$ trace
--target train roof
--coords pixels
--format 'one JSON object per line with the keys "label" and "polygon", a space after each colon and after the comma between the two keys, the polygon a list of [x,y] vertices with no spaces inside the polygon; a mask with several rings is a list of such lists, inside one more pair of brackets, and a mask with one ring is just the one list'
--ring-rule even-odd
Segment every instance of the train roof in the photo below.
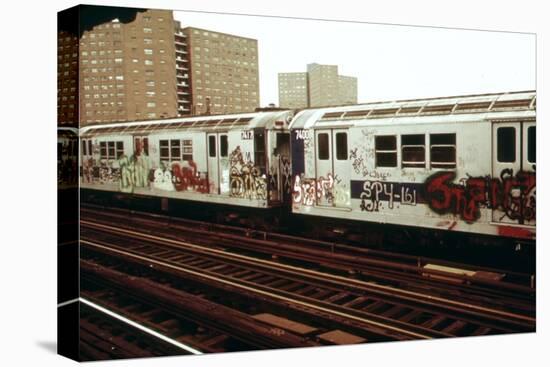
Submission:
{"label": "train roof", "polygon": [[279,128],[287,128],[293,111],[273,111],[271,112],[259,112],[239,114],[198,116],[193,117],[143,121],[137,122],[129,122],[105,124],[83,127],[80,132],[82,137],[86,138],[99,135],[106,135],[115,134],[119,135],[132,134],[155,133],[178,130],[208,131],[210,132],[262,128],[266,129]]}
{"label": "train roof", "polygon": [[73,138],[78,137],[79,131],[77,128],[69,127],[58,127],[57,132],[57,133],[58,138]]}
{"label": "train roof", "polygon": [[432,122],[479,121],[481,113],[487,115],[483,118],[498,119],[504,119],[516,116],[531,118],[536,115],[536,91],[523,91],[517,92],[487,94],[394,101],[376,102],[356,105],[302,110],[296,115],[289,128],[294,129],[324,127],[337,127],[386,123],[401,123],[406,122],[417,123],[421,121]]}

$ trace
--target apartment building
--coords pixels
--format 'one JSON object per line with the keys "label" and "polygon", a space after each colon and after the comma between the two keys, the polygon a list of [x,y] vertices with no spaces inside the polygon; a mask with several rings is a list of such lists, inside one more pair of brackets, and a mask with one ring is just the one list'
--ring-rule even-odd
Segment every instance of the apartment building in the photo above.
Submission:
{"label": "apartment building", "polygon": [[258,42],[254,39],[191,27],[183,28],[189,52],[192,113],[196,115],[205,114],[223,114],[245,112],[252,112],[259,104]]}

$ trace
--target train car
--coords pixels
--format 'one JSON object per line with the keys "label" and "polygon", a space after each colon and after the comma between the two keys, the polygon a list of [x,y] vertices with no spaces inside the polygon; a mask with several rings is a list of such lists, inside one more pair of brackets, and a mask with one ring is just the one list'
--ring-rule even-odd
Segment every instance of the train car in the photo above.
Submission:
{"label": "train car", "polygon": [[534,243],[536,226],[536,92],[521,92],[374,103],[351,106],[302,110],[296,115],[290,126],[293,177],[292,212],[299,215],[344,221],[348,223],[380,223],[397,225],[403,228],[419,228],[444,231],[503,237]]}
{"label": "train car", "polygon": [[58,190],[70,189],[74,189],[78,187],[78,155],[79,133],[77,128],[59,127],[57,131],[57,166]]}
{"label": "train car", "polygon": [[91,126],[81,129],[81,189],[162,198],[164,206],[172,199],[219,205],[263,209],[281,207],[285,201],[289,201],[291,188],[290,159],[290,137],[288,126],[292,116],[292,111],[275,111],[228,115],[207,116]]}

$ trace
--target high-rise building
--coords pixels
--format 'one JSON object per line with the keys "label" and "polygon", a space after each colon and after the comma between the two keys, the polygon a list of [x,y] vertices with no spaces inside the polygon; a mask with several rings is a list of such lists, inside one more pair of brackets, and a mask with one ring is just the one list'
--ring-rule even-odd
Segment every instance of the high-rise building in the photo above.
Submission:
{"label": "high-rise building", "polygon": [[106,122],[164,118],[177,116],[176,72],[174,24],[172,11],[150,9],[143,11],[137,11],[133,20],[124,24],[117,17],[108,22],[103,22],[83,31],[80,41],[80,121],[82,125]]}
{"label": "high-rise building", "polygon": [[177,112],[179,116],[183,116],[191,114],[191,97],[190,81],[189,56],[187,42],[187,37],[184,32],[179,21],[174,21],[175,31],[175,53],[176,73],[177,99]]}
{"label": "high-rise building", "polygon": [[192,114],[220,114],[244,112],[252,112],[259,104],[258,40],[192,27],[188,27],[183,30],[186,37],[189,52]]}
{"label": "high-rise building", "polygon": [[58,119],[60,124],[79,126],[101,123],[166,118],[196,114],[216,114],[254,111],[259,105],[258,40],[195,28],[182,28],[180,22],[174,20],[172,10],[143,9],[86,5],[81,5],[59,13],[58,40]]}
{"label": "high-rise building", "polygon": [[297,108],[327,106],[344,105],[357,103],[357,78],[348,76],[338,75],[338,65],[324,65],[313,63],[307,65],[307,73],[279,73],[279,106],[285,108]]}
{"label": "high-rise building", "polygon": [[279,73],[278,77],[279,97],[279,107],[286,108],[302,108],[308,106],[308,74],[305,72],[292,72],[288,73]]}
{"label": "high-rise building", "polygon": [[57,61],[58,76],[57,83],[58,87],[58,91],[57,95],[58,101],[57,107],[58,111],[58,125],[77,125],[79,113],[78,92],[79,67],[78,62],[78,49],[79,43],[77,35],[63,30],[58,33],[58,63]]}
{"label": "high-rise building", "polygon": [[340,100],[339,104],[344,105],[357,104],[357,77],[344,76],[340,75],[338,77],[338,86],[339,100]]}

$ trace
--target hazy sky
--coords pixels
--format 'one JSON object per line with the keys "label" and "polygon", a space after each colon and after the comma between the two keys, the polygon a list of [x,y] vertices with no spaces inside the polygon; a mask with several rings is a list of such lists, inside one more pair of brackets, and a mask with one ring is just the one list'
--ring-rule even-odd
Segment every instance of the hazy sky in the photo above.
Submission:
{"label": "hazy sky", "polygon": [[339,22],[201,13],[174,11],[174,18],[182,22],[182,26],[191,26],[258,39],[260,91],[260,105],[265,106],[272,102],[278,105],[277,73],[282,72],[293,72],[306,71],[307,63],[335,64],[339,66],[339,74],[358,77],[358,102],[429,97],[535,89],[535,55],[536,39],[534,34],[476,31]]}

